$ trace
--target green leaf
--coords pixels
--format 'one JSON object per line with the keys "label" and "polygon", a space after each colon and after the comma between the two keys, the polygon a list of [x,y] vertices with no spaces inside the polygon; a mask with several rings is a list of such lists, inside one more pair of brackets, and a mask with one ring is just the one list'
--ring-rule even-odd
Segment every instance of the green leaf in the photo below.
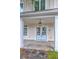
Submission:
{"label": "green leaf", "polygon": [[58,52],[56,51],[48,51],[48,59],[58,59]]}

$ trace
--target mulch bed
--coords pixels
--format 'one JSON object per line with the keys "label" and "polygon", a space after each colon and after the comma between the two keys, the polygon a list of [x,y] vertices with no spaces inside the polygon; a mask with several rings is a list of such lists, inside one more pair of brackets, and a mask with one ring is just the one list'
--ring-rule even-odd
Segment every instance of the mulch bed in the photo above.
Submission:
{"label": "mulch bed", "polygon": [[39,55],[41,57],[45,57],[43,56],[47,57],[47,51],[38,50],[32,49],[28,49],[20,48],[20,59],[30,59],[31,56],[34,56]]}

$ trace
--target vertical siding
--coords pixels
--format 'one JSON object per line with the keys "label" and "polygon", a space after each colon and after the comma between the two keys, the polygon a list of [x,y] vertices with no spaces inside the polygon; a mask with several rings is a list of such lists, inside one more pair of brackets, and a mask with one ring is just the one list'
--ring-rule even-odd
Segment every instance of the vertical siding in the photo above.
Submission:
{"label": "vertical siding", "polygon": [[53,9],[54,7],[54,0],[49,0],[50,2],[50,9]]}
{"label": "vertical siding", "polygon": [[24,39],[35,40],[36,40],[36,24],[27,24],[27,28],[28,26],[27,31],[27,36],[24,36]]}
{"label": "vertical siding", "polygon": [[45,9],[53,9],[54,7],[54,0],[45,0]]}
{"label": "vertical siding", "polygon": [[32,0],[24,0],[24,11],[32,11],[33,10],[32,5]]}
{"label": "vertical siding", "polygon": [[53,24],[48,24],[48,29],[47,33],[48,37],[48,41],[54,41],[54,29]]}
{"label": "vertical siding", "polygon": [[35,28],[36,30],[36,25],[34,24],[30,24],[29,27],[29,39],[35,40],[36,38],[36,31]]}
{"label": "vertical siding", "polygon": [[[58,0],[45,0],[45,9],[49,9],[58,8]],[[32,4],[32,0],[24,0],[24,11],[33,11],[34,9]]]}

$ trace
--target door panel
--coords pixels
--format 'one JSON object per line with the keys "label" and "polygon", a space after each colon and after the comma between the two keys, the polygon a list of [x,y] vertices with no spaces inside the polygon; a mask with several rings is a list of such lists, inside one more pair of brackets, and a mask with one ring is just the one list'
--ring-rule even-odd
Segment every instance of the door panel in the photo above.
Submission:
{"label": "door panel", "polygon": [[37,34],[36,32],[37,36],[36,34],[36,39],[40,41],[46,41],[47,39],[47,35],[46,31],[47,33],[47,28],[45,27],[37,27]]}
{"label": "door panel", "polygon": [[47,32],[46,34],[47,28],[46,27],[42,27],[42,40],[46,40],[45,41],[47,40],[47,34],[46,36]]}
{"label": "door panel", "polygon": [[41,38],[41,28],[39,27],[37,27],[37,40],[40,40]]}

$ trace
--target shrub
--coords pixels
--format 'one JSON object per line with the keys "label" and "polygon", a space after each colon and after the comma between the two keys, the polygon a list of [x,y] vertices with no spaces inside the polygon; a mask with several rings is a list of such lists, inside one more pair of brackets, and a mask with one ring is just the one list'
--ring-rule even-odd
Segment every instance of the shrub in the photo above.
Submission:
{"label": "shrub", "polygon": [[56,51],[48,51],[48,59],[58,59],[58,52]]}

